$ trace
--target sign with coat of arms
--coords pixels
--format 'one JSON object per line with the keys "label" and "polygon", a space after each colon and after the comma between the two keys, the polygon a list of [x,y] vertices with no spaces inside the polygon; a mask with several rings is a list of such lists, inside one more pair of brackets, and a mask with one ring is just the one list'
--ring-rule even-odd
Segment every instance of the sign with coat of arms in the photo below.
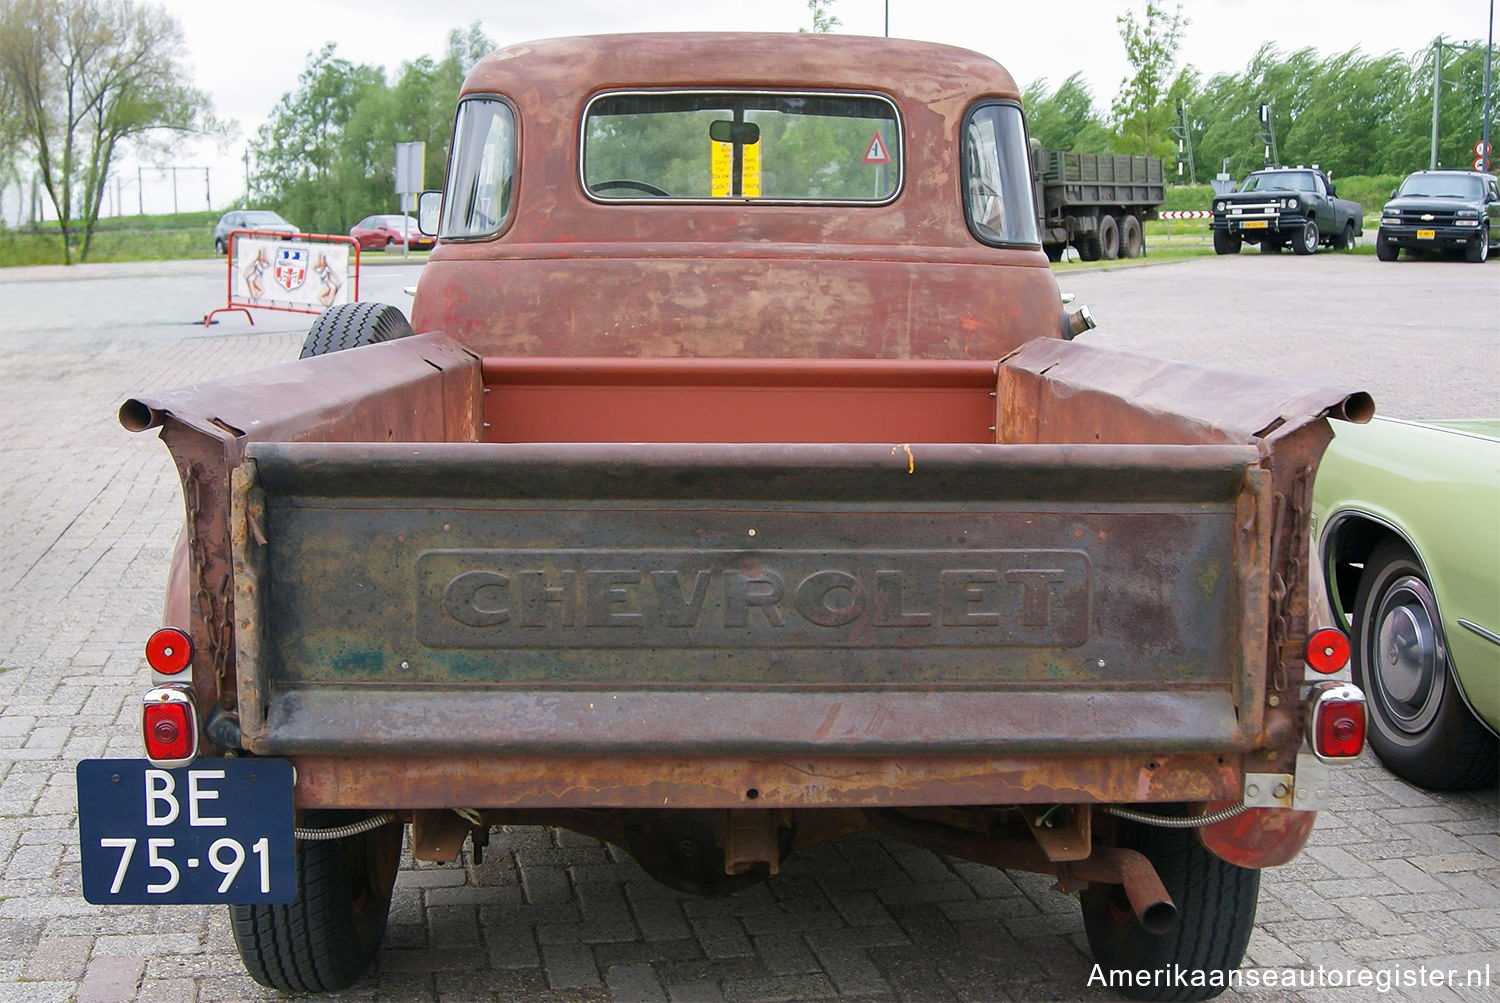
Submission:
{"label": "sign with coat of arms", "polygon": [[276,283],[289,293],[304,284],[307,273],[309,250],[304,244],[280,247],[277,252],[273,274]]}
{"label": "sign with coat of arms", "polygon": [[231,235],[229,309],[248,307],[318,313],[332,305],[353,301],[357,295],[357,273],[351,272],[351,264],[357,269],[357,247],[350,238],[304,234],[293,240],[237,233]]}

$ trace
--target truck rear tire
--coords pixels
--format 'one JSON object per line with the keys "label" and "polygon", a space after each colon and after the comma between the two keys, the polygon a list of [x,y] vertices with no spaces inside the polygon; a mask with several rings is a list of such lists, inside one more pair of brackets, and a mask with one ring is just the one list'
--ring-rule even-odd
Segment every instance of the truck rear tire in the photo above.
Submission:
{"label": "truck rear tire", "polygon": [[1239,253],[1242,245],[1242,238],[1237,234],[1232,233],[1225,229],[1216,229],[1213,233],[1213,240],[1215,252],[1220,255]]}
{"label": "truck rear tire", "polygon": [[414,333],[404,314],[394,306],[372,302],[357,302],[336,305],[327,309],[315,320],[306,337],[299,358],[307,358],[408,336]]}
{"label": "truck rear tire", "polygon": [[1106,214],[1101,214],[1098,223],[1098,238],[1102,259],[1107,260],[1114,260],[1118,258],[1120,250],[1120,232],[1118,224],[1113,216]]}
{"label": "truck rear tire", "polygon": [[1355,225],[1353,219],[1347,221],[1343,229],[1337,237],[1333,238],[1332,246],[1335,250],[1347,250],[1353,248],[1355,241]]}
{"label": "truck rear tire", "polygon": [[1122,255],[1129,260],[1140,257],[1144,249],[1144,240],[1140,220],[1133,215],[1127,214],[1120,218],[1121,237],[1120,235]]}
{"label": "truck rear tire", "polygon": [[[259,984],[288,993],[327,993],[347,988],[357,982],[371,964],[384,936],[396,872],[400,859],[402,826],[393,823],[359,835],[336,840],[302,841],[297,848],[297,898],[291,904],[229,906],[232,935],[248,974]],[[303,824],[309,827],[331,827],[358,821],[368,813],[324,810],[307,812]]]}
{"label": "truck rear tire", "polygon": [[1240,967],[1253,929],[1261,872],[1232,865],[1206,850],[1192,829],[1167,829],[1117,819],[1117,845],[1139,851],[1150,860],[1179,911],[1178,924],[1162,935],[1147,933],[1130,909],[1120,885],[1092,884],[1080,895],[1087,938],[1096,961],[1106,971],[1184,971],[1216,985],[1184,985],[1152,981],[1118,990],[1127,998],[1139,1000],[1202,1000],[1218,996],[1227,982],[1227,973]]}

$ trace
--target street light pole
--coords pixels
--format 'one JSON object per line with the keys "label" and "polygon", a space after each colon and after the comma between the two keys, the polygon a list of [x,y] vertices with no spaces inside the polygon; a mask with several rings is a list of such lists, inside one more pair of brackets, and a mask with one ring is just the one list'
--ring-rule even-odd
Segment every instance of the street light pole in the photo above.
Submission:
{"label": "street light pole", "polygon": [[1440,107],[1441,67],[1443,40],[1441,35],[1434,40],[1433,77],[1433,106],[1431,135],[1430,168],[1435,170],[1438,166],[1439,121]]}
{"label": "street light pole", "polygon": [[1491,168],[1490,141],[1490,125],[1492,104],[1491,75],[1491,68],[1494,45],[1494,0],[1490,0],[1489,9],[1489,32],[1486,51],[1484,79],[1485,98],[1482,128],[1483,152],[1482,169],[1488,172]]}

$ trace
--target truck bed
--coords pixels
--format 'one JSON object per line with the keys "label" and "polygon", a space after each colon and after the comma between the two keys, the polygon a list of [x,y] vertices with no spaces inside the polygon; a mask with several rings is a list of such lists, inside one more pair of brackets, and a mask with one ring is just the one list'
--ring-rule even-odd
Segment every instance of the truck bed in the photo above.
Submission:
{"label": "truck bed", "polygon": [[[180,463],[223,455],[235,645],[223,668],[248,751],[320,758],[319,784],[359,786],[355,764],[417,749],[439,770],[510,762],[542,804],[593,803],[573,782],[540,792],[536,764],[565,758],[583,775],[614,775],[632,757],[701,767],[710,786],[711,762],[990,761],[1074,755],[1073,775],[1108,774],[1108,757],[1180,757],[1202,776],[1262,739],[1267,676],[1282,659],[1270,630],[1285,493],[1328,436],[1320,415],[1363,409],[1363,396],[1236,375],[1226,396],[1215,372],[1042,338],[1003,360],[981,362],[477,359],[436,334],[344,352],[126,407],[132,427],[161,423]],[[910,783],[857,781],[871,803],[940,797],[922,786],[950,768],[936,767]],[[383,432],[372,419],[398,398],[415,404]],[[650,800],[617,778],[610,803]],[[1015,771],[991,768],[992,783],[1016,786]],[[1222,776],[1197,785],[1201,797],[1232,782]],[[1127,770],[1094,793],[1139,781]]]}

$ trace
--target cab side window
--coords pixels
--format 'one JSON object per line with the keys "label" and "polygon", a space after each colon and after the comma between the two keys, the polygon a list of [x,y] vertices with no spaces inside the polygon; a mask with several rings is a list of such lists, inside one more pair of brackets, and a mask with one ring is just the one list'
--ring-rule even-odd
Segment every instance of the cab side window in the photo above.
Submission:
{"label": "cab side window", "polygon": [[990,101],[977,105],[967,114],[963,134],[963,193],[965,214],[971,233],[982,242],[995,245],[1040,244],[1024,125],[1019,107],[1010,103]]}

